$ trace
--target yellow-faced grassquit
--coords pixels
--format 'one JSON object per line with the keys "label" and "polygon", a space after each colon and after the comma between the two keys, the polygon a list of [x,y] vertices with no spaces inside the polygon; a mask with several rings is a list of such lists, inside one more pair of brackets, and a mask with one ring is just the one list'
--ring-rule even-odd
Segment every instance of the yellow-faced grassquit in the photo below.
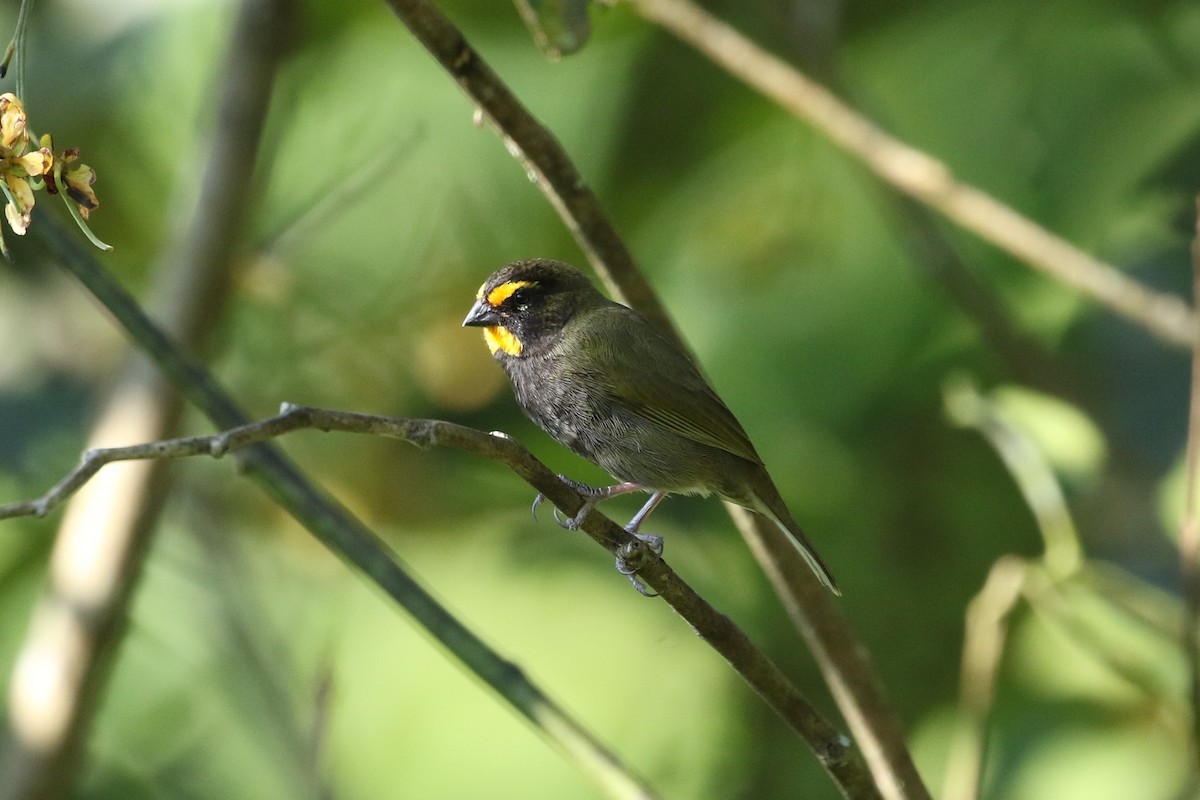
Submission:
{"label": "yellow-faced grassquit", "polygon": [[483,327],[486,344],[511,379],[517,401],[529,417],[557,441],[606,470],[622,483],[596,490],[573,483],[589,501],[567,526],[576,527],[597,500],[634,491],[649,491],[652,496],[625,529],[636,535],[642,522],[667,493],[714,495],[769,518],[790,537],[823,584],[839,595],[834,579],[790,513],[743,428],[701,374],[690,356],[638,312],[605,298],[582,273],[565,263],[544,258],[510,263],[486,279],[462,325]]}

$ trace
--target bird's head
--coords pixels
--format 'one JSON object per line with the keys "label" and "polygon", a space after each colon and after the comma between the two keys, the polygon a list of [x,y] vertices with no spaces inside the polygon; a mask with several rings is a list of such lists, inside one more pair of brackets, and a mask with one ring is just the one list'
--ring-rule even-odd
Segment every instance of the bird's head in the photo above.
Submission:
{"label": "bird's head", "polygon": [[483,327],[486,344],[497,358],[522,357],[554,341],[565,326],[579,311],[607,301],[581,272],[566,263],[548,259],[534,259],[510,263],[490,276],[479,289],[475,302],[463,322],[463,326]]}

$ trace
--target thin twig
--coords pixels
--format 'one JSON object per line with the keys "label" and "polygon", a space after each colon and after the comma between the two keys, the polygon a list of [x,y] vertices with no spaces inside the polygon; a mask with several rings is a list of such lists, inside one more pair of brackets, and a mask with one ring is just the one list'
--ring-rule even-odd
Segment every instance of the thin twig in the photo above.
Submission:
{"label": "thin twig", "polygon": [[[988,726],[995,700],[996,686],[1014,613],[1024,603],[1046,630],[1060,637],[1063,644],[1089,654],[1094,662],[1163,710],[1163,715],[1182,727],[1186,713],[1173,692],[1164,690],[1160,667],[1154,662],[1155,647],[1130,649],[1126,640],[1112,635],[1111,615],[1127,612],[1130,599],[1136,604],[1156,601],[1157,589],[1141,583],[1121,584],[1125,577],[1086,563],[1069,575],[1056,574],[1045,566],[1045,558],[1032,561],[1006,554],[995,561],[982,589],[970,603],[965,624],[957,724],[946,763],[941,796],[944,800],[973,800],[982,794]],[[1138,618],[1167,648],[1178,634],[1178,625],[1168,632],[1165,627]],[[1179,796],[1193,798],[1194,790]],[[1106,607],[1105,613],[1097,614],[1095,609]]]}
{"label": "thin twig", "polygon": [[14,28],[14,33],[0,61],[0,79],[5,78],[14,59],[17,65],[16,90],[17,96],[27,100],[25,77],[24,53],[27,36],[28,15],[32,8],[34,0],[22,0]]}
{"label": "thin twig", "polygon": [[1146,328],[1168,343],[1191,348],[1200,330],[1200,319],[1181,298],[1155,292],[1080,249],[977,188],[957,179],[945,164],[887,134],[834,95],[779,58],[763,50],[727,24],[687,0],[630,0],[643,16],[655,22],[799,118],[805,120],[895,188],[917,199],[1014,257]]}
{"label": "thin twig", "polygon": [[962,378],[948,382],[943,392],[948,417],[957,425],[975,428],[992,445],[1015,481],[1027,505],[1035,517],[1043,540],[1044,550],[1043,560],[1046,568],[1055,579],[1062,579],[1077,572],[1083,563],[1083,553],[1076,528],[1062,488],[1051,466],[1029,437],[1000,412],[995,403],[983,396],[969,380]]}
{"label": "thin twig", "polygon": [[1007,639],[1009,618],[1021,598],[1027,570],[1026,562],[1014,556],[1005,556],[995,562],[983,587],[968,606],[965,623],[960,684],[960,722],[952,741],[943,784],[942,800],[975,800],[980,793],[988,721],[994,701],[996,682]]}
{"label": "thin twig", "polygon": [[[1190,673],[1190,708],[1191,712],[1190,743],[1193,777],[1200,776],[1200,510],[1197,506],[1197,482],[1200,478],[1200,335],[1193,340],[1191,390],[1186,455],[1185,509],[1180,532],[1180,569],[1186,608],[1182,633],[1182,644]],[[1196,234],[1191,246],[1196,302],[1200,304],[1200,198],[1198,196]]]}
{"label": "thin twig", "polygon": [[[1003,556],[994,563],[986,581],[968,608],[965,623],[959,705],[959,728],[948,758],[943,783],[943,796],[948,800],[973,800],[980,795],[987,730],[995,693],[995,685],[1007,637],[1008,619],[1023,594],[1031,564],[1014,556]],[[1044,553],[1040,562],[1050,577],[1059,581],[1078,574],[1084,560],[1075,527],[1059,482],[1046,460],[1024,432],[1015,426],[966,377],[948,381],[944,389],[945,411],[952,424],[975,429],[994,448],[1011,474],[1036,520],[1044,541]]]}
{"label": "thin twig", "polygon": [[[0,506],[0,518],[48,512],[98,473],[103,466],[120,461],[210,456],[218,458],[232,451],[241,451],[299,429],[360,433],[402,440],[421,447],[440,446],[459,450],[504,464],[568,515],[576,514],[584,500],[519,443],[503,434],[482,432],[444,421],[395,418],[285,404],[278,415],[217,433],[114,448],[95,449],[84,454],[80,465],[39,498]],[[848,798],[877,797],[869,774],[848,747],[848,741],[829,724],[732,622],[695,593],[664,561],[647,556],[647,545],[599,513],[592,512],[584,520],[581,528],[611,552],[628,561],[640,558],[638,576],[659,593],[711,646],[718,650],[768,704],[805,740]]]}

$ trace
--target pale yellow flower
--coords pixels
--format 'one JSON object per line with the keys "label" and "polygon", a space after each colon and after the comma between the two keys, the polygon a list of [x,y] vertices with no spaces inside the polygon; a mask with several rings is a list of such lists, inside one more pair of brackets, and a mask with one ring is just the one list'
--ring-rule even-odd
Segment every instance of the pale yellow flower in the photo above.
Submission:
{"label": "pale yellow flower", "polygon": [[0,94],[0,147],[12,149],[17,145],[27,141],[26,129],[26,113],[20,100],[12,93]]}
{"label": "pale yellow flower", "polygon": [[[92,234],[85,224],[90,212],[98,208],[99,202],[92,188],[97,173],[89,166],[79,162],[79,151],[75,147],[56,154],[49,134],[34,144],[28,131],[26,113],[20,100],[12,93],[0,93],[0,185],[8,199],[5,209],[5,215],[12,230],[21,236],[28,230],[35,201],[35,191],[44,187],[49,194],[63,193],[68,206],[84,233],[99,247],[111,249]],[[0,237],[0,251],[7,252]]]}

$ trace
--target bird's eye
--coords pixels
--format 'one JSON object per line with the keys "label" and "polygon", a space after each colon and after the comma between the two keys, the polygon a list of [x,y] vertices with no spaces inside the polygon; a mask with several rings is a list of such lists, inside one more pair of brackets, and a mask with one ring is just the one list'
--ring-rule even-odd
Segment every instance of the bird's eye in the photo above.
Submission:
{"label": "bird's eye", "polygon": [[526,289],[518,289],[511,294],[508,303],[520,309],[527,308],[529,293]]}

